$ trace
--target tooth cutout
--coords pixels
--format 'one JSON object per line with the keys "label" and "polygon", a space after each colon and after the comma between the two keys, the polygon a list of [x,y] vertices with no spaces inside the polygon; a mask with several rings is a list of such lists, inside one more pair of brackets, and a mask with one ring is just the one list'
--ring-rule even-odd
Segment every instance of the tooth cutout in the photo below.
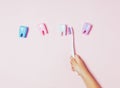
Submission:
{"label": "tooth cutout", "polygon": [[48,30],[46,25],[47,24],[43,23],[39,25],[39,28],[42,34],[43,35],[44,35],[48,34]]}
{"label": "tooth cutout", "polygon": [[19,31],[19,37],[24,38],[26,38],[27,37],[29,28],[26,26],[20,26]]}
{"label": "tooth cutout", "polygon": [[65,24],[61,24],[60,26],[59,24],[59,29],[61,33],[61,36],[66,35],[67,35],[67,25]]}
{"label": "tooth cutout", "polygon": [[89,35],[91,30],[92,30],[92,24],[88,23],[86,23],[83,25],[82,32],[83,34],[88,35]]}

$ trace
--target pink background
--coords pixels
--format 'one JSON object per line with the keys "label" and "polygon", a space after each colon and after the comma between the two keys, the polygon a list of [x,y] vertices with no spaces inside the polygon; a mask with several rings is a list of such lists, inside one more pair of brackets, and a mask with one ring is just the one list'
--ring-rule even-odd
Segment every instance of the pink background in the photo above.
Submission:
{"label": "pink background", "polygon": [[[59,27],[59,24],[67,24],[73,26],[75,30],[75,34],[76,48],[77,53],[81,55],[81,56],[87,64],[89,68],[94,75],[103,87],[104,88],[120,88],[120,72],[119,68],[120,64],[120,22],[120,0],[18,0],[20,1],[14,0],[1,0],[0,3],[0,88],[85,88],[85,85],[81,78],[71,71],[70,61],[69,57],[71,56],[71,36],[65,36],[61,37],[58,27]],[[26,39],[19,38],[18,33],[20,25],[25,25],[29,26],[30,30]],[[93,29],[89,36],[82,35],[82,27],[85,22],[89,22],[93,24]],[[38,25],[43,22],[45,22],[49,30],[49,34],[43,37],[38,29]]]}

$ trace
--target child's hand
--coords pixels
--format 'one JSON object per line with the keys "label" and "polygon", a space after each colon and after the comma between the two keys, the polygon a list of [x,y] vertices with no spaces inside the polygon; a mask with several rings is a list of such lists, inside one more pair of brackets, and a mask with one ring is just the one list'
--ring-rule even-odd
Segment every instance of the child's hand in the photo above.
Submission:
{"label": "child's hand", "polygon": [[83,76],[88,70],[84,62],[80,56],[76,55],[74,57],[70,57],[71,61],[70,60],[71,64],[72,70],[77,72],[79,76],[80,75]]}
{"label": "child's hand", "polygon": [[82,77],[85,83],[87,88],[102,88],[100,85],[90,72],[84,62],[80,56],[76,55],[73,57],[71,57],[71,64],[72,70],[77,72],[79,76],[80,75]]}

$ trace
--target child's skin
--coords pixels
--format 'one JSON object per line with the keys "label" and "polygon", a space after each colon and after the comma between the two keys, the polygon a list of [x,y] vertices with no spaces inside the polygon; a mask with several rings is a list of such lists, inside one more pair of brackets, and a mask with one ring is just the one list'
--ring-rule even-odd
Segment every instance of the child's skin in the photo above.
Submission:
{"label": "child's skin", "polygon": [[88,69],[86,65],[82,59],[79,55],[75,55],[74,57],[70,57],[71,61],[70,61],[72,69],[72,70],[77,72],[79,76],[81,76],[85,83],[87,88],[102,88],[100,85],[93,76]]}

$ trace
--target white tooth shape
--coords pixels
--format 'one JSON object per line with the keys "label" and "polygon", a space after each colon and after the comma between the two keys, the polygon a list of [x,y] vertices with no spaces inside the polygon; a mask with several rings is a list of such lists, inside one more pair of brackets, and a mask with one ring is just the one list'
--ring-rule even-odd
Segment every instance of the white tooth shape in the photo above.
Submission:
{"label": "white tooth shape", "polygon": [[19,37],[27,38],[25,37],[27,37],[29,28],[26,26],[20,26],[19,31]]}
{"label": "white tooth shape", "polygon": [[82,32],[84,34],[89,35],[90,32],[92,28],[92,24],[88,23],[86,23],[83,25]]}
{"label": "white tooth shape", "polygon": [[39,28],[41,31],[42,35],[48,34],[48,30],[46,24],[45,23],[41,23],[39,26]]}
{"label": "white tooth shape", "polygon": [[59,29],[61,33],[61,35],[67,35],[67,25],[65,24],[60,24],[59,27]]}

